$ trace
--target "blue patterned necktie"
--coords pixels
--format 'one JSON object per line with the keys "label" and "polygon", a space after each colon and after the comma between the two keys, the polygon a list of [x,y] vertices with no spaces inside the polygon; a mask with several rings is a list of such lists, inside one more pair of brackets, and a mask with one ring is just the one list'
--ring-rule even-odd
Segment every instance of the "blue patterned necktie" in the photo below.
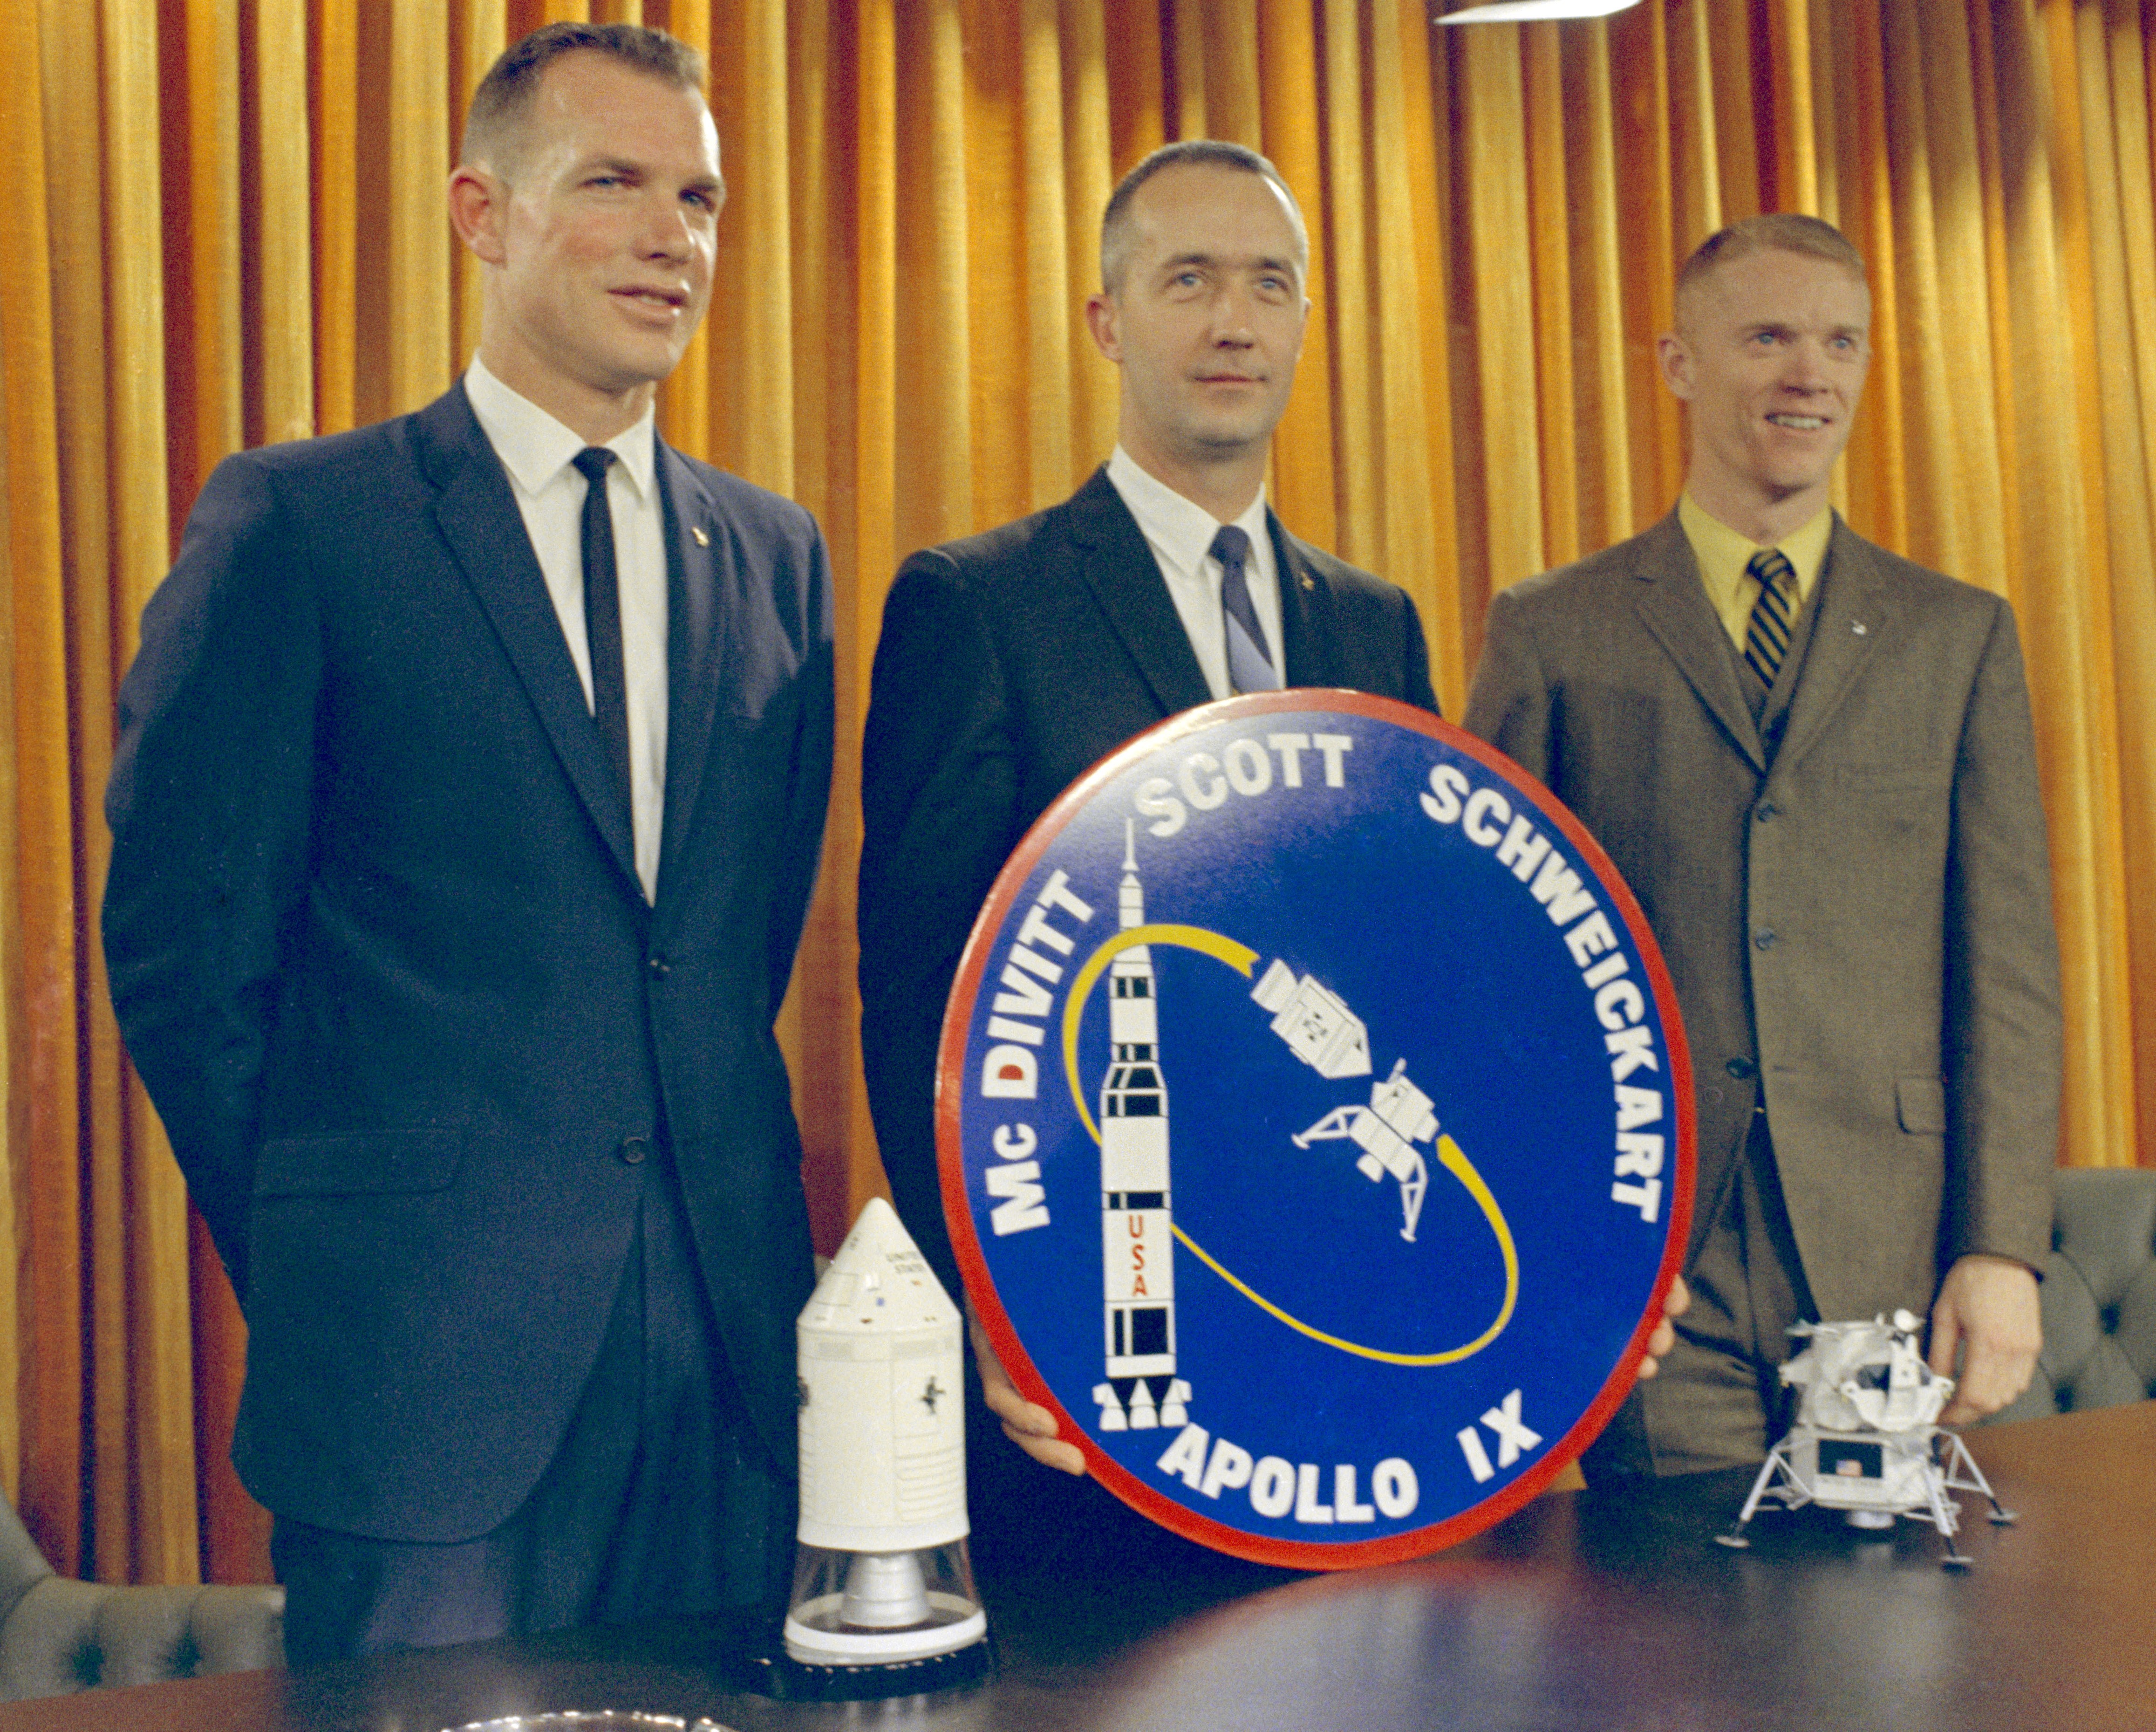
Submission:
{"label": "blue patterned necktie", "polygon": [[1222,599],[1230,684],[1235,693],[1281,689],[1281,679],[1270,658],[1250,594],[1246,563],[1250,549],[1250,538],[1242,529],[1231,525],[1221,527],[1208,551],[1222,566]]}

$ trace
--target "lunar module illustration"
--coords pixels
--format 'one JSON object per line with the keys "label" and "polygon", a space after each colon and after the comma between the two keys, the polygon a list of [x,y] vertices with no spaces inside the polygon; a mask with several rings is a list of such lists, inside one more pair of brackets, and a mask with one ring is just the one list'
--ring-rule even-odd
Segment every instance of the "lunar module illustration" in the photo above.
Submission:
{"label": "lunar module illustration", "polygon": [[[1372,1086],[1369,1105],[1337,1107],[1291,1141],[1303,1149],[1317,1141],[1346,1139],[1362,1149],[1356,1169],[1374,1184],[1389,1174],[1399,1182],[1404,1222],[1400,1236],[1412,1243],[1428,1183],[1427,1162],[1416,1144],[1432,1142],[1440,1128],[1431,1098],[1405,1077],[1405,1059],[1400,1059],[1385,1080]],[[1285,964],[1276,959],[1254,989],[1252,998],[1274,1015],[1271,1028],[1303,1061],[1330,1080],[1358,1077],[1371,1073],[1366,1027],[1338,996],[1306,974],[1299,980]]]}
{"label": "lunar module illustration", "polygon": [[1960,1507],[1949,1491],[1979,1491],[1989,1501],[1994,1524],[2015,1519],[1999,1503],[1958,1435],[1935,1424],[1955,1386],[1953,1379],[1932,1372],[1917,1349],[1918,1319],[1899,1309],[1892,1320],[1794,1324],[1790,1334],[1810,1338],[1808,1344],[1780,1370],[1781,1381],[1801,1390],[1798,1419],[1786,1436],[1773,1447],[1731,1532],[1716,1536],[1721,1544],[1740,1549],[1750,1544],[1743,1530],[1763,1502],[1772,1498],[1790,1510],[1811,1503],[1843,1510],[1848,1524],[1865,1529],[1890,1529],[1898,1515],[1932,1522],[1946,1543],[1945,1568],[1963,1569],[1973,1561],[1955,1544]]}
{"label": "lunar module illustration", "polygon": [[[1168,1097],[1159,1056],[1157,979],[1147,946],[1135,945],[1117,953],[1109,966],[1111,1061],[1100,1093],[1106,1380],[1093,1390],[1104,1432],[1184,1426],[1193,1391],[1177,1371]],[[1337,1107],[1291,1141],[1301,1149],[1319,1141],[1348,1140],[1362,1150],[1356,1168],[1373,1183],[1390,1175],[1400,1184],[1404,1239],[1412,1243],[1428,1183],[1427,1163],[1417,1144],[1431,1144],[1440,1128],[1431,1098],[1407,1078],[1404,1058],[1370,1092],[1370,1104]],[[1250,994],[1272,1017],[1270,1027],[1296,1056],[1328,1080],[1354,1078],[1372,1073],[1367,1026],[1337,994],[1276,959]],[[1143,892],[1135,859],[1134,826],[1127,826],[1126,856],[1119,889],[1118,925],[1126,932],[1145,924]]]}

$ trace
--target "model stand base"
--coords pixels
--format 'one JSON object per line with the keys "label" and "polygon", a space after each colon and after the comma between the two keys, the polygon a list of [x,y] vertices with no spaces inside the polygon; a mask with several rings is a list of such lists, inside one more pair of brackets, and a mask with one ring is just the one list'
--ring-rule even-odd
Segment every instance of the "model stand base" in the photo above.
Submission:
{"label": "model stand base", "polygon": [[996,1668],[990,1642],[981,1639],[958,1651],[921,1659],[855,1665],[829,1665],[801,1662],[783,1652],[759,1659],[749,1686],[757,1693],[780,1701],[831,1702],[877,1700],[938,1692],[967,1685],[991,1676]]}

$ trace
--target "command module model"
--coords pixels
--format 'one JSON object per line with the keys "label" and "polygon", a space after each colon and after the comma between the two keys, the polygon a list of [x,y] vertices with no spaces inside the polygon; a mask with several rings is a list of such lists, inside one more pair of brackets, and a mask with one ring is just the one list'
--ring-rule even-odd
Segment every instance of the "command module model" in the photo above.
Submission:
{"label": "command module model", "polygon": [[986,1622],[968,1559],[960,1314],[888,1204],[878,1197],[868,1203],[798,1319],[800,1488],[799,1547],[793,1592],[783,1635],[791,1669],[782,1682],[787,1695],[841,1699],[911,1693],[967,1680],[987,1670]]}
{"label": "command module model", "polygon": [[1810,1339],[1808,1346],[1780,1368],[1781,1380],[1802,1390],[1796,1424],[1770,1452],[1731,1532],[1716,1536],[1722,1544],[1742,1549],[1750,1544],[1743,1530],[1763,1500],[1774,1498],[1791,1510],[1811,1503],[1845,1511],[1849,1525],[1868,1529],[1889,1529],[1898,1514],[1932,1522],[1946,1542],[1945,1568],[1964,1569],[1973,1561],[1955,1544],[1960,1509],[1949,1490],[1978,1491],[1990,1502],[1993,1523],[2011,1522],[1958,1435],[1935,1424],[1955,1386],[1953,1379],[1933,1372],[1917,1349],[1917,1318],[1899,1309],[1892,1320],[1793,1324],[1790,1334]]}

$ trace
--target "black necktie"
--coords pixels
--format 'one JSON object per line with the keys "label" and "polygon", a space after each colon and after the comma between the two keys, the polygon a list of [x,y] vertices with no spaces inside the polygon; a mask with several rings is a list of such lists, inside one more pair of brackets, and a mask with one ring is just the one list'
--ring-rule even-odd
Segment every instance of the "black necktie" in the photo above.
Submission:
{"label": "black necktie", "polygon": [[1789,646],[1794,614],[1794,570],[1790,562],[1778,548],[1768,547],[1753,553],[1745,569],[1762,586],[1748,620],[1744,656],[1763,685],[1770,692]]}
{"label": "black necktie", "polygon": [[1231,687],[1237,693],[1281,689],[1281,679],[1271,662],[1245,576],[1250,541],[1244,531],[1232,525],[1220,527],[1209,551],[1222,567],[1222,597],[1228,661]]}
{"label": "black necktie", "polygon": [[614,537],[607,481],[608,470],[616,455],[606,448],[591,447],[580,451],[572,461],[588,483],[583,509],[581,539],[585,618],[593,692],[593,712],[624,811],[633,818],[624,651]]}

